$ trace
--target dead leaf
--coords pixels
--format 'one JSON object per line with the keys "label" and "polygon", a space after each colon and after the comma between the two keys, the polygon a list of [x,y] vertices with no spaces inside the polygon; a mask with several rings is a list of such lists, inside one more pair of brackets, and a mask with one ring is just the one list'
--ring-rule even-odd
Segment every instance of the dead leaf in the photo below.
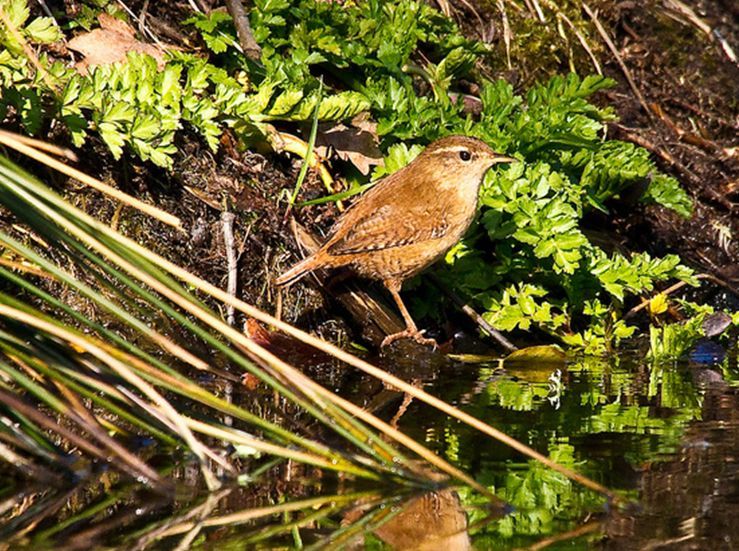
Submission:
{"label": "dead leaf", "polygon": [[89,66],[104,65],[124,61],[129,52],[136,52],[150,55],[156,59],[160,68],[164,67],[164,51],[155,45],[139,41],[135,37],[135,30],[128,24],[106,13],[101,13],[98,17],[100,28],[76,36],[68,43],[67,47],[83,55],[84,59],[77,63],[75,67],[80,73],[86,74]]}
{"label": "dead leaf", "polygon": [[273,354],[294,365],[298,365],[304,368],[328,364],[332,362],[332,357],[327,354],[288,335],[275,331],[271,331],[254,319],[248,318],[244,327],[245,336]]}
{"label": "dead leaf", "polygon": [[319,131],[316,138],[316,152],[323,157],[327,157],[329,148],[333,149],[340,159],[351,162],[364,175],[369,174],[371,166],[381,165],[383,161],[382,153],[379,148],[379,141],[376,131],[376,123],[366,120],[355,118],[349,127],[342,123],[331,125],[319,125]]}

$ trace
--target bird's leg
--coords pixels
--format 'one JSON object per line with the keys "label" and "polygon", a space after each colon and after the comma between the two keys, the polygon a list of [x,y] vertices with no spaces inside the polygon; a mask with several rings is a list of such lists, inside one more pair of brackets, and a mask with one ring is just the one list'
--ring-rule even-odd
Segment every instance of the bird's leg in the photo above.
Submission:
{"label": "bird's leg", "polygon": [[399,293],[401,285],[400,282],[393,280],[385,280],[384,284],[393,297],[403,317],[406,324],[406,330],[386,336],[381,343],[381,347],[385,347],[395,341],[404,338],[411,338],[423,345],[430,345],[436,348],[438,343],[433,339],[423,337],[422,332],[418,330],[416,325],[406,308]]}

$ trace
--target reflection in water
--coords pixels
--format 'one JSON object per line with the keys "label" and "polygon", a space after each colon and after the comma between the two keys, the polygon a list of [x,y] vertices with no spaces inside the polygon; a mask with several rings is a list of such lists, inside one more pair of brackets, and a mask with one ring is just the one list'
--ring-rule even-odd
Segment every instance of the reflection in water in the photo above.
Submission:
{"label": "reflection in water", "polygon": [[[400,511],[374,530],[374,534],[384,542],[399,551],[435,551],[439,550],[458,551],[465,551],[472,548],[467,529],[467,519],[456,491],[447,489],[428,493],[412,498],[405,503]],[[354,522],[365,513],[356,509],[345,515],[345,522]],[[354,543],[353,549],[363,549],[363,538],[359,538]]]}
{"label": "reflection in water", "polygon": [[736,388],[731,388],[722,382],[714,382],[705,387],[701,420],[691,423],[685,432],[679,451],[668,461],[643,465],[639,485],[640,510],[628,512],[615,511],[607,522],[608,549],[736,549],[739,545],[739,432],[739,396]]}

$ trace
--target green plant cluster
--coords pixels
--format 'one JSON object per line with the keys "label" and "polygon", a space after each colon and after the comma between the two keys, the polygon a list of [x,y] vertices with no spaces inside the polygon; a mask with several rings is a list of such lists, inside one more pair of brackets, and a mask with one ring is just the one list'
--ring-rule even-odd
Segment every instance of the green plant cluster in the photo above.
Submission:
{"label": "green plant cluster", "polygon": [[[583,217],[591,210],[607,211],[607,201],[641,188],[641,201],[658,203],[687,217],[692,202],[675,179],[658,172],[646,150],[629,143],[607,139],[604,122],[615,118],[611,109],[594,106],[587,98],[613,83],[605,77],[556,77],[520,96],[505,80],[491,81],[479,75],[474,66],[487,51],[483,44],[464,38],[453,22],[425,3],[408,0],[393,3],[371,0],[343,4],[310,0],[257,0],[250,16],[254,34],[263,49],[260,64],[241,57],[230,16],[218,11],[189,19],[213,54],[210,59],[183,52],[170,52],[162,69],[149,57],[130,53],[128,62],[94,68],[86,76],[42,58],[62,92],[49,91],[19,50],[7,49],[0,64],[1,106],[14,106],[29,133],[37,132],[45,117],[65,122],[76,144],[81,144],[91,130],[97,132],[117,159],[126,147],[142,158],[164,167],[172,167],[176,133],[186,127],[194,128],[214,149],[224,128],[232,128],[246,143],[263,138],[271,121],[306,121],[317,111],[318,120],[345,120],[365,110],[373,117],[389,162],[383,173],[403,165],[427,143],[446,134],[461,133],[478,136],[500,151],[515,155],[523,161],[489,175],[482,190],[480,224],[447,256],[442,278],[456,290],[471,298],[487,320],[501,330],[541,328],[571,345],[599,353],[635,331],[619,317],[626,295],[650,292],[658,281],[675,278],[693,282],[691,274],[674,255],[655,260],[646,254],[609,253],[592,242],[583,229]],[[477,85],[481,112],[473,115],[459,99],[461,79]],[[25,16],[14,20],[30,42],[48,42],[50,32],[35,35]],[[319,74],[326,78],[326,90],[319,99]],[[17,13],[24,0],[5,0]],[[0,37],[6,46],[13,39],[6,31]]]}
{"label": "green plant cluster", "polygon": [[[257,72],[255,81],[243,70],[232,74],[200,56],[174,51],[169,54],[163,68],[151,56],[129,53],[126,62],[93,67],[84,75],[60,62],[50,63],[43,55],[40,60],[50,78],[44,80],[40,71],[36,71],[11,33],[1,27],[0,43],[7,48],[0,53],[0,115],[4,117],[9,107],[17,112],[26,131],[33,135],[39,132],[45,120],[57,119],[65,124],[75,145],[82,145],[92,130],[100,136],[117,160],[126,146],[142,159],[170,169],[176,152],[175,134],[187,126],[199,132],[213,149],[217,148],[219,138],[225,128],[233,128],[244,137],[265,136],[270,121],[303,121],[311,119],[318,103],[318,118],[325,121],[346,119],[368,109],[369,104],[364,95],[348,89],[318,96],[318,79],[310,77],[305,66],[296,62],[271,61]],[[37,18],[27,24],[28,10],[25,0],[6,0],[4,9],[13,14],[11,21],[28,43],[42,44],[58,40],[61,36],[49,18]],[[219,21],[219,12],[213,12],[214,25]],[[211,28],[198,18],[199,27]]]}

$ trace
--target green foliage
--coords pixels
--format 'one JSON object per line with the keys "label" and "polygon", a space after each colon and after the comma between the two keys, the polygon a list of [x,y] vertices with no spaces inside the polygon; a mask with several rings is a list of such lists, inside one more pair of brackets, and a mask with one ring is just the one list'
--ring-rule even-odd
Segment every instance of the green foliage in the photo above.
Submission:
{"label": "green foliage", "polygon": [[199,30],[202,37],[208,48],[214,53],[219,54],[225,52],[230,46],[234,46],[235,43],[232,37],[234,33],[232,19],[226,12],[214,10],[208,14],[199,13],[183,22],[186,24],[192,24]]}
{"label": "green foliage", "polygon": [[653,175],[645,192],[642,198],[643,201],[650,202],[662,205],[673,210],[684,217],[690,217],[692,210],[692,202],[685,189],[681,187],[679,183],[675,178],[662,174],[657,173]]}
{"label": "green foliage", "polygon": [[[541,328],[570,345],[601,353],[635,331],[619,318],[626,297],[650,292],[657,282],[676,278],[695,283],[674,255],[655,260],[644,254],[609,253],[590,241],[583,219],[593,208],[607,213],[611,201],[639,196],[688,216],[691,201],[673,178],[660,174],[644,148],[607,138],[604,122],[615,118],[612,108],[594,106],[589,97],[614,83],[603,76],[558,76],[519,95],[507,81],[490,81],[474,73],[475,62],[488,51],[484,45],[464,38],[453,22],[425,3],[409,0],[393,3],[369,0],[346,4],[308,0],[258,0],[250,15],[255,37],[263,49],[261,63],[246,61],[237,51],[238,43],[230,17],[222,12],[194,16],[186,22],[194,27],[215,57],[211,60],[183,52],[170,52],[162,69],[149,57],[131,53],[126,62],[92,69],[82,76],[59,64],[47,65],[63,92],[51,95],[20,52],[9,47],[0,54],[0,77],[3,85],[2,110],[12,106],[29,132],[38,132],[49,117],[64,121],[76,146],[95,132],[118,159],[126,149],[164,168],[173,166],[176,134],[186,127],[194,129],[215,150],[224,129],[231,128],[248,144],[264,139],[268,123],[309,121],[316,112],[319,121],[339,121],[369,110],[387,154],[385,167],[374,171],[377,178],[404,166],[428,142],[452,132],[478,136],[497,150],[515,155],[522,161],[489,174],[481,191],[479,224],[447,257],[442,279],[483,309],[483,316],[501,330]],[[42,41],[54,38],[42,19],[25,25],[28,15],[23,0],[12,0],[9,9],[29,40]],[[470,116],[454,91],[461,77],[479,83],[480,115]],[[328,85],[320,98],[316,74],[323,74]]]}
{"label": "green foliage", "polygon": [[[46,44],[55,42],[61,38],[61,32],[50,17],[37,17],[29,22],[30,12],[26,0],[0,0],[0,7],[6,15],[10,24],[26,42],[38,44]],[[22,53],[22,45],[17,39],[15,35],[0,21],[0,44],[14,54]]]}

